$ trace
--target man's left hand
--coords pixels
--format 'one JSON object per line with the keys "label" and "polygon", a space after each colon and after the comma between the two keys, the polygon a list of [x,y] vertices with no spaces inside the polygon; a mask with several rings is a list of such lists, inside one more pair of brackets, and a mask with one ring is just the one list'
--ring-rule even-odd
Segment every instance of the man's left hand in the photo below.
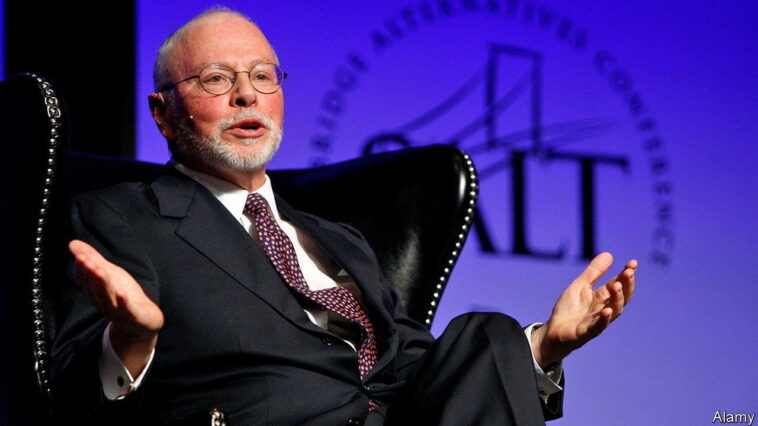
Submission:
{"label": "man's left hand", "polygon": [[588,266],[566,289],[555,304],[551,316],[545,325],[535,330],[532,336],[532,351],[539,365],[543,367],[561,360],[573,351],[600,334],[613,321],[620,315],[625,305],[631,300],[635,286],[635,275],[638,263],[635,259],[627,262],[623,270],[604,285],[593,290],[593,286],[607,271],[613,262],[613,258],[610,253],[601,253],[592,260]]}

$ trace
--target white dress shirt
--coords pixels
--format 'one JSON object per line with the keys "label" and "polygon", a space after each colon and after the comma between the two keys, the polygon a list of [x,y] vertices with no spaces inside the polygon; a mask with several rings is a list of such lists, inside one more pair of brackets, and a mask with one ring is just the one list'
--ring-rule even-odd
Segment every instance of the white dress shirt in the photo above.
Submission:
{"label": "white dress shirt", "polygon": [[[268,176],[266,176],[264,185],[255,192],[261,195],[268,203],[272,216],[292,242],[301,269],[307,283],[311,290],[318,290],[338,286],[346,288],[360,299],[361,293],[354,280],[341,268],[307,235],[280,216]],[[101,355],[99,359],[99,372],[105,396],[110,400],[121,399],[140,385],[152,362],[154,350],[142,372],[137,378],[133,378],[117,356],[110,342],[108,326],[103,336]],[[250,217],[242,212],[249,192],[236,185],[218,178],[191,169],[174,162],[176,169],[198,182],[210,191],[237,220],[240,224],[254,239],[258,240],[256,229]],[[304,311],[312,322],[338,336],[355,350],[356,345],[360,336],[355,333],[356,328],[345,326],[345,319],[327,310],[317,308],[305,307]],[[534,359],[534,364],[538,380],[538,389],[541,397],[546,398],[551,394],[560,391],[561,387],[557,385],[562,375],[562,370],[560,365],[545,374]],[[531,345],[531,331],[542,324],[533,324],[525,329],[526,336]]]}

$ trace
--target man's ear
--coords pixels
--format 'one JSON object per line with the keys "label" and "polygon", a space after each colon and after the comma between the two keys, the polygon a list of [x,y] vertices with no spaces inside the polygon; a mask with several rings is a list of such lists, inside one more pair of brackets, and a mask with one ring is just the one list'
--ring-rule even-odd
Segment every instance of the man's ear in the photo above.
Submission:
{"label": "man's ear", "polygon": [[169,140],[176,140],[174,130],[169,119],[168,121],[168,109],[165,98],[162,93],[151,93],[148,97],[148,102],[151,114],[159,130],[164,137]]}

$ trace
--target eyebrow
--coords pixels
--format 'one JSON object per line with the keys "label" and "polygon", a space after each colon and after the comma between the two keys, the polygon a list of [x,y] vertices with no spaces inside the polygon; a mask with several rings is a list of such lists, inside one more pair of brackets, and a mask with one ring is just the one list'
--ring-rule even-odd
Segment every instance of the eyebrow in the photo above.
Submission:
{"label": "eyebrow", "polygon": [[[272,64],[279,65],[273,58],[260,58],[262,59],[257,59],[247,63],[250,64],[247,69],[251,69],[261,64],[268,63]],[[202,62],[197,68],[198,73],[204,68],[210,65],[218,65],[226,67],[234,70],[234,67],[227,63],[223,62]]]}

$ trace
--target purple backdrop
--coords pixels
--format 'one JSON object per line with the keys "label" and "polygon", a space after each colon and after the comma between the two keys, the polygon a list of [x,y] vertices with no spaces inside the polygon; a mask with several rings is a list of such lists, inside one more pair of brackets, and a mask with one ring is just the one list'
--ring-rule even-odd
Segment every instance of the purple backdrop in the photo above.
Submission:
{"label": "purple backdrop", "polygon": [[[471,310],[505,311],[525,323],[546,319],[558,294],[582,268],[582,251],[612,251],[619,261],[636,256],[641,262],[638,293],[622,318],[597,340],[565,360],[568,381],[564,424],[671,424],[710,423],[716,410],[750,413],[756,409],[756,280],[753,268],[758,233],[755,219],[758,152],[754,146],[757,104],[756,3],[748,1],[708,2],[631,0],[605,2],[557,0],[547,2],[431,0],[370,2],[226,2],[253,17],[272,41],[287,73],[285,139],[272,167],[304,167],[356,157],[371,145],[373,150],[392,149],[400,144],[455,143],[472,154],[482,175],[481,207],[485,225],[470,237],[441,304],[434,330],[437,334],[453,316]],[[151,68],[159,42],[211,2],[142,2],[138,9],[138,100],[151,92]],[[167,152],[143,101],[138,108],[138,151],[140,159],[163,162]],[[515,163],[523,167],[526,225],[514,230],[513,194],[519,187],[513,177]],[[592,212],[594,228],[581,222]],[[526,245],[517,245],[519,233],[526,235]]]}

